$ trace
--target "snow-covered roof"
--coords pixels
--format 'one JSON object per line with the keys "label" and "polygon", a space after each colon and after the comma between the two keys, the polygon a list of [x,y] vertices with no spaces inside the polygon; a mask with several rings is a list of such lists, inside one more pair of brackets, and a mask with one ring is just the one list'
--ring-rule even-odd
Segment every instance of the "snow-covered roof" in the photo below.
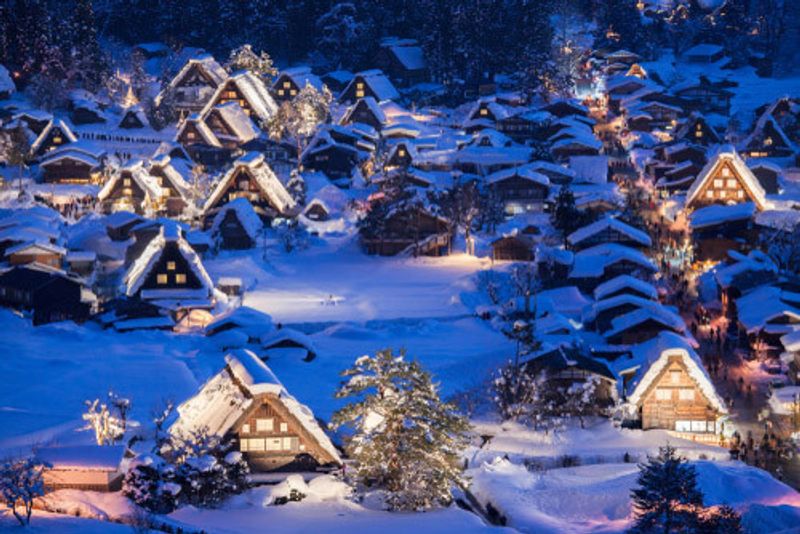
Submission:
{"label": "snow-covered roof", "polygon": [[656,267],[651,260],[642,252],[636,249],[615,243],[604,243],[575,253],[573,265],[570,274],[570,278],[595,278],[603,275],[606,267],[619,261],[627,261],[633,263],[646,270],[655,271]]}
{"label": "snow-covered roof", "polygon": [[795,150],[796,146],[789,137],[784,130],[771,113],[767,111],[760,117],[751,133],[739,145],[742,150],[750,147],[754,144],[757,146],[761,146],[759,142],[763,142],[762,137],[764,134],[764,130],[768,125],[780,140],[780,144],[790,150]]}
{"label": "snow-covered roof", "polygon": [[213,321],[206,325],[205,331],[207,335],[214,335],[222,331],[233,329],[241,330],[248,338],[259,339],[275,329],[271,316],[265,313],[246,306],[241,306],[217,316]]}
{"label": "snow-covered roof", "polygon": [[280,72],[273,87],[276,90],[281,88],[277,85],[281,82],[281,77],[286,76],[301,90],[307,86],[305,85],[310,85],[318,90],[322,90],[323,86],[323,83],[319,77],[313,73],[310,67],[306,66],[298,66],[300,67],[287,68]]}
{"label": "snow-covered roof", "polygon": [[217,233],[228,211],[233,211],[241,224],[243,229],[251,239],[255,241],[258,237],[263,227],[263,224],[260,218],[253,208],[248,199],[241,197],[228,202],[220,209],[215,216],[210,230],[212,235]]}
{"label": "snow-covered roof", "polygon": [[729,413],[722,398],[718,394],[699,357],[692,347],[687,339],[672,332],[660,332],[654,339],[635,346],[631,349],[632,360],[621,361],[630,369],[634,365],[638,367],[633,378],[628,385],[629,396],[628,401],[632,404],[636,405],[644,401],[643,396],[651,385],[665,368],[671,356],[679,357],[691,376],[712,406],[721,413]]}
{"label": "snow-covered roof", "polygon": [[383,110],[376,100],[372,96],[367,96],[356,101],[346,112],[342,120],[343,123],[353,122],[353,114],[360,106],[366,106],[378,122],[382,124],[387,123],[387,118]]}
{"label": "snow-covered roof", "polygon": [[259,135],[259,131],[256,127],[252,120],[236,102],[229,102],[213,107],[208,113],[216,112],[227,126],[231,129],[238,143],[245,143],[253,139]]}
{"label": "snow-covered roof", "polygon": [[424,54],[422,48],[418,46],[402,45],[397,45],[388,47],[405,69],[410,70],[420,70],[425,68],[426,64]]}
{"label": "snow-covered roof", "polygon": [[67,142],[72,143],[76,142],[77,138],[65,121],[58,119],[51,119],[39,135],[34,141],[31,146],[31,152],[35,153],[47,139],[52,129],[56,127],[60,130],[67,139]]}
{"label": "snow-covered roof", "polygon": [[123,291],[128,296],[134,296],[142,287],[149,274],[158,262],[165,249],[166,243],[176,243],[178,251],[185,260],[188,266],[203,286],[202,290],[196,293],[204,293],[206,297],[211,295],[214,285],[197,254],[183,237],[177,224],[169,224],[170,221],[164,221],[158,235],[152,239],[140,256],[130,267],[123,280]]}
{"label": "snow-covered roof", "polygon": [[571,156],[569,159],[569,167],[575,174],[574,181],[577,182],[595,184],[602,184],[607,183],[608,177],[608,156],[602,155],[583,155],[581,156]]}
{"label": "snow-covered roof", "polygon": [[749,334],[762,330],[770,320],[785,314],[790,314],[800,318],[800,309],[785,301],[786,294],[778,286],[764,285],[753,290],[736,300],[736,307],[739,321]]}
{"label": "snow-covered roof", "polygon": [[753,218],[757,210],[756,205],[750,201],[731,205],[714,204],[699,209],[693,212],[690,216],[690,226],[695,229],[723,224],[728,222],[737,221]]}
{"label": "snow-covered roof", "polygon": [[110,195],[118,181],[125,177],[130,177],[143,191],[151,202],[159,199],[162,195],[163,191],[155,179],[145,168],[143,160],[136,160],[126,165],[111,175],[98,194],[98,199],[102,201],[106,199]]}
{"label": "snow-covered roof", "polygon": [[311,410],[291,396],[268,366],[249,350],[238,350],[225,355],[225,367],[202,386],[198,394],[181,404],[178,408],[179,417],[170,429],[170,433],[177,436],[191,436],[194,432],[204,428],[212,435],[223,436],[232,430],[234,426],[253,404],[255,397],[261,395],[274,395],[306,432],[330,458],[322,460],[341,463],[341,459],[336,448],[317,422]]}
{"label": "snow-covered roof", "polygon": [[62,247],[58,246],[46,241],[37,240],[32,242],[26,242],[10,247],[5,250],[5,255],[8,256],[15,254],[25,253],[30,254],[38,254],[42,252],[47,253],[56,254],[62,256],[66,255],[67,251]]}
{"label": "snow-covered roof", "polygon": [[244,169],[257,183],[272,205],[281,213],[285,213],[293,209],[297,204],[267,163],[263,155],[255,152],[250,152],[236,160],[232,166],[218,182],[205,204],[204,211],[211,209],[219,200],[221,196],[226,190],[230,182],[240,170]]}
{"label": "snow-covered roof", "polygon": [[759,210],[766,209],[766,193],[757,178],[744,162],[732,145],[722,145],[718,150],[716,154],[711,158],[697,177],[687,193],[685,206],[690,206],[697,197],[707,181],[712,179],[723,165],[730,165],[734,172],[741,180]]}
{"label": "snow-covered roof", "polygon": [[617,297],[613,297],[607,300],[632,303],[637,302],[643,306],[613,318],[609,329],[601,334],[607,339],[626,331],[628,331],[648,321],[654,321],[659,323],[670,329],[683,334],[686,330],[686,325],[682,317],[654,301],[642,299],[638,297],[625,295]]}
{"label": "snow-covered roof", "polygon": [[120,468],[120,464],[124,457],[126,449],[125,445],[116,445],[102,446],[91,445],[87,446],[65,446],[37,448],[35,452],[36,458],[53,466],[53,469],[83,471],[81,470],[104,471],[116,471]]}
{"label": "snow-covered roof", "polygon": [[196,66],[204,72],[210,79],[213,84],[217,86],[228,78],[228,72],[209,54],[204,54],[188,60],[181,69],[170,81],[168,87],[173,88],[186,76],[192,67]]}
{"label": "snow-covered roof", "polygon": [[180,124],[175,137],[176,141],[180,139],[185,129],[190,126],[194,126],[205,144],[211,146],[219,148],[223,146],[222,145],[218,138],[208,126],[200,114],[195,113],[190,115]]}
{"label": "snow-covered roof", "polygon": [[595,222],[581,228],[570,234],[567,238],[568,242],[573,245],[580,243],[603,231],[612,230],[622,234],[645,247],[649,247],[653,244],[651,238],[646,233],[611,216],[606,216]]}
{"label": "snow-covered roof", "polygon": [[778,267],[769,256],[758,250],[752,250],[747,256],[736,251],[731,250],[727,253],[733,261],[729,264],[718,265],[714,273],[715,278],[720,287],[727,288],[733,284],[737,276],[747,272],[778,273]]}
{"label": "snow-covered roof", "polygon": [[2,65],[0,65],[0,93],[14,93],[16,89],[14,83],[9,74],[8,70]]}
{"label": "snow-covered roof", "polygon": [[380,70],[374,69],[356,73],[353,78],[343,92],[343,94],[347,93],[351,85],[361,78],[370,88],[375,95],[378,101],[391,100],[399,99],[400,94],[385,74]]}
{"label": "snow-covered roof", "polygon": [[522,166],[499,170],[487,176],[485,181],[489,184],[495,184],[511,178],[516,177],[544,186],[550,186],[550,179],[545,175],[535,171],[528,165],[522,165]]}
{"label": "snow-covered roof", "polygon": [[685,51],[684,55],[688,57],[689,56],[712,56],[723,52],[724,48],[719,45],[707,43],[702,43],[696,45]]}
{"label": "snow-covered roof", "polygon": [[278,107],[264,83],[259,77],[248,71],[239,71],[231,75],[228,80],[218,86],[215,93],[201,112],[201,117],[207,117],[210,111],[222,97],[222,92],[225,91],[229,84],[234,84],[244,98],[250,105],[253,117],[263,121],[267,121],[277,112]]}
{"label": "snow-covered roof", "polygon": [[172,159],[167,153],[153,157],[150,161],[149,169],[151,174],[156,167],[162,171],[173,188],[175,188],[181,196],[187,197],[191,188],[188,181],[191,175],[191,169],[190,165],[187,161],[180,159]]}
{"label": "snow-covered roof", "polygon": [[652,299],[657,299],[659,293],[654,286],[644,281],[626,274],[622,274],[612,279],[597,286],[594,291],[594,296],[597,301],[602,300],[607,296],[617,292],[623,289],[629,288]]}

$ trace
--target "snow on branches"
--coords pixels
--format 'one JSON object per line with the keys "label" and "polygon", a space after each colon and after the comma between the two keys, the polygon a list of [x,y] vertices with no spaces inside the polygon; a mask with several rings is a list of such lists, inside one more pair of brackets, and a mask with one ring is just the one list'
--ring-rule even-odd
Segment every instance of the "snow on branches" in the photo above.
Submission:
{"label": "snow on branches", "polygon": [[5,504],[22,526],[29,525],[34,499],[44,494],[43,471],[51,466],[31,458],[12,461],[7,461],[0,465],[0,497]]}
{"label": "snow on branches", "polygon": [[121,440],[124,436],[128,426],[136,426],[136,422],[128,421],[128,416],[131,406],[130,400],[119,396],[110,390],[107,399],[107,403],[101,403],[99,399],[85,401],[88,410],[81,417],[87,423],[79,430],[90,430],[94,431],[96,444],[100,446],[114,444]]}
{"label": "snow on branches", "polygon": [[346,425],[355,431],[348,445],[349,453],[355,461],[355,479],[361,486],[385,491],[387,506],[393,510],[420,510],[439,504],[447,504],[452,500],[451,484],[463,485],[460,463],[460,453],[467,441],[468,422],[450,404],[440,401],[437,386],[417,362],[406,360],[404,351],[397,354],[388,349],[379,352],[374,356],[363,356],[356,361],[354,366],[342,373],[347,379],[336,394],[337,398],[357,399],[334,414],[332,422],[333,429]]}

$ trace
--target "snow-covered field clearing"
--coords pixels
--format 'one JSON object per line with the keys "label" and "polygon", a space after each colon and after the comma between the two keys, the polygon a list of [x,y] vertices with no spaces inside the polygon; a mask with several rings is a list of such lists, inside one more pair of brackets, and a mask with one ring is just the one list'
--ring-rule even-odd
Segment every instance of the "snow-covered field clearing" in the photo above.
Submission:
{"label": "snow-covered field clearing", "polygon": [[460,254],[439,258],[402,259],[367,256],[360,251],[356,242],[351,238],[339,243],[317,245],[288,255],[268,250],[266,265],[263,259],[263,249],[238,253],[228,252],[205,262],[205,266],[212,278],[240,277],[247,292],[243,300],[246,305],[268,313],[278,322],[289,323],[344,321],[364,321],[376,319],[451,317],[470,313],[460,300],[460,293],[471,289],[473,273],[491,266],[488,260]]}

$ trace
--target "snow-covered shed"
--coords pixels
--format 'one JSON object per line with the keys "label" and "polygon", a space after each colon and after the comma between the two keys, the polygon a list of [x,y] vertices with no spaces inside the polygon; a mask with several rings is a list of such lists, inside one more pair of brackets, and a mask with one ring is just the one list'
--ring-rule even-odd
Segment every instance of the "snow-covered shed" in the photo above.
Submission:
{"label": "snow-covered shed", "polygon": [[175,436],[188,437],[203,428],[212,435],[233,439],[253,471],[312,471],[322,467],[335,468],[342,464],[338,451],[318,423],[310,409],[292,397],[271,370],[252,351],[240,350],[225,355],[225,367],[203,385],[198,394],[178,406],[179,417],[169,430]]}
{"label": "snow-covered shed", "polygon": [[635,248],[649,248],[653,245],[651,238],[645,232],[611,216],[605,216],[597,221],[578,229],[567,237],[567,241],[573,250],[579,250],[605,243],[617,243]]}
{"label": "snow-covered shed", "polygon": [[73,446],[47,447],[36,449],[35,454],[37,459],[50,465],[43,473],[43,480],[46,490],[53,491],[64,489],[75,489],[88,491],[112,492],[121,490],[124,473],[122,465],[125,457],[126,447],[122,445],[100,446],[93,445],[89,446]]}
{"label": "snow-covered shed", "polygon": [[258,239],[263,227],[263,223],[248,199],[239,197],[222,206],[214,217],[209,231],[213,239],[221,249],[246,249],[253,248],[258,243]]}

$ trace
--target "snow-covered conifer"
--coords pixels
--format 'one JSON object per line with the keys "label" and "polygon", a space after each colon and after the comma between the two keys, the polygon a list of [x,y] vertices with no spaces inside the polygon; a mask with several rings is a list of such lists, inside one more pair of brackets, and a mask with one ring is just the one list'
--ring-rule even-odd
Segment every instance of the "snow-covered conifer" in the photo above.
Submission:
{"label": "snow-covered conifer", "polygon": [[415,510],[428,508],[438,504],[448,504],[452,498],[450,486],[463,484],[459,453],[467,442],[468,421],[455,412],[454,406],[440,401],[437,386],[417,362],[406,360],[404,351],[397,354],[388,349],[379,352],[374,356],[364,356],[355,361],[355,365],[343,373],[347,380],[335,395],[339,398],[355,398],[355,400],[334,414],[332,425],[335,429],[347,425],[355,430],[347,448],[355,461],[355,478],[363,486],[386,491],[388,508],[395,510]]}
{"label": "snow-covered conifer", "polygon": [[248,70],[266,82],[270,82],[278,72],[274,66],[272,59],[267,52],[263,51],[256,53],[250,44],[245,44],[232,50],[225,65],[226,69],[230,72],[241,70]]}

